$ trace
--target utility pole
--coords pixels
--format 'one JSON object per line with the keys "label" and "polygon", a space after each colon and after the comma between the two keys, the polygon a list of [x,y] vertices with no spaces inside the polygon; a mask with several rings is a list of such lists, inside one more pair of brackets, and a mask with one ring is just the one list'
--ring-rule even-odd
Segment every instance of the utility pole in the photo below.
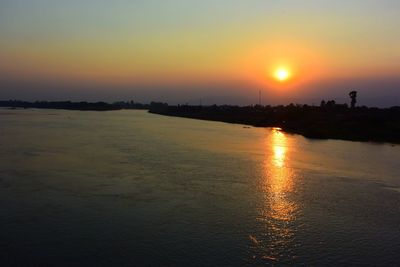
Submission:
{"label": "utility pole", "polygon": [[261,90],[259,90],[259,106],[261,106]]}

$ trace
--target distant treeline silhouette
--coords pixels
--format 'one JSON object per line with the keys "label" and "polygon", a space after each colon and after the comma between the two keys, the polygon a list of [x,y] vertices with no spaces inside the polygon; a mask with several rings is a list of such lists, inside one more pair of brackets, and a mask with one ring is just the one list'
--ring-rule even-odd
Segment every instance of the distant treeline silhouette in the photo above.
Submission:
{"label": "distant treeline silhouette", "polygon": [[101,111],[127,109],[143,109],[156,114],[226,122],[251,125],[258,127],[279,127],[287,132],[300,134],[306,137],[325,139],[329,138],[336,139],[400,143],[400,107],[383,108],[355,107],[357,94],[351,93],[351,108],[346,104],[338,104],[333,100],[326,101],[322,100],[319,106],[298,104],[281,105],[277,106],[263,105],[242,106],[224,105],[198,106],[184,105],[168,105],[167,103],[153,102],[149,104],[142,104],[131,101],[122,101],[111,104],[103,102],[82,102],[60,101],[55,102],[43,101],[30,102],[13,100],[0,101],[0,107],[19,108],[35,108],[95,111]]}
{"label": "distant treeline silhouette", "polygon": [[196,106],[183,105],[171,106],[164,103],[152,103],[149,112],[165,115],[217,121],[250,125],[258,127],[279,127],[288,132],[301,134],[307,137],[325,139],[330,138],[337,139],[367,141],[390,142],[400,143],[400,107],[396,107],[381,109],[380,108],[354,107],[353,103],[350,109],[347,104],[336,104],[334,100],[329,101],[321,101],[320,106],[315,106],[296,104],[290,104],[286,106],[263,106],[259,105],[251,106],[232,106],[228,105]]}
{"label": "distant treeline silhouette", "polygon": [[0,101],[0,107],[21,108],[31,108],[54,109],[79,110],[96,111],[118,110],[121,109],[149,109],[149,104],[142,104],[131,101],[123,102],[125,101],[116,102],[112,104],[104,102],[82,102],[60,101],[38,101],[32,102],[13,100],[9,100],[7,101]]}

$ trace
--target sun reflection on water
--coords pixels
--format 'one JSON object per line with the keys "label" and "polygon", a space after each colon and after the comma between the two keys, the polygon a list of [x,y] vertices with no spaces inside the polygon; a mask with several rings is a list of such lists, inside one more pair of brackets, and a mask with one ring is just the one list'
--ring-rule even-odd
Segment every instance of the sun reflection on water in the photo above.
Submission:
{"label": "sun reflection on water", "polygon": [[287,194],[293,191],[294,184],[293,176],[293,172],[288,164],[287,154],[288,152],[288,140],[284,133],[274,128],[272,132],[271,142],[273,154],[265,161],[266,180],[266,193],[269,199],[270,209],[270,216],[275,219],[283,221],[289,221],[294,219],[293,216],[296,207],[295,203],[289,200]]}
{"label": "sun reflection on water", "polygon": [[270,134],[266,140],[266,154],[263,169],[263,178],[261,184],[264,200],[261,206],[260,216],[258,218],[265,230],[264,237],[260,237],[264,240],[258,244],[258,253],[261,259],[273,259],[278,262],[281,255],[289,253],[287,249],[289,245],[293,240],[295,231],[294,224],[298,210],[298,204],[293,200],[292,195],[295,191],[296,182],[295,173],[291,167],[290,160],[290,139],[279,129],[273,128]]}
{"label": "sun reflection on water", "polygon": [[283,133],[279,131],[275,130],[273,130],[272,142],[273,144],[273,163],[275,167],[280,168],[284,167],[286,151],[287,150],[285,137]]}

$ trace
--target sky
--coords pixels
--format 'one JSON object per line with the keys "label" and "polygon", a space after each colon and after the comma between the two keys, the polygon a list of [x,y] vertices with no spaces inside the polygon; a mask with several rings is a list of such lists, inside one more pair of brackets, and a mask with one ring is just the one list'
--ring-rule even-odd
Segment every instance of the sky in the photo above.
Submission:
{"label": "sky", "polygon": [[[323,99],[334,99],[340,103],[349,102],[348,92],[356,89],[359,93],[359,105],[386,106],[400,105],[400,0],[245,0],[145,0],[141,1],[129,0],[0,0],[0,99],[41,100],[103,101],[132,100],[140,102],[161,101],[170,103],[237,104],[244,105],[257,103],[260,90],[263,104],[313,103],[317,104]],[[274,76],[279,69],[284,69],[288,74],[287,80],[281,81]]]}

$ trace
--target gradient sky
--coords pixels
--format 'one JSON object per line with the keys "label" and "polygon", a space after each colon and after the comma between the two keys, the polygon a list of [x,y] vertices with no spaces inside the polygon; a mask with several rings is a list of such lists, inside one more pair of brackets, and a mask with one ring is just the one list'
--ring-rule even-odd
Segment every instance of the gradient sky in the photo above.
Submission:
{"label": "gradient sky", "polygon": [[[305,103],[318,103],[322,98],[348,102],[347,92],[354,89],[359,91],[360,104],[379,106],[400,105],[400,1],[390,0],[291,0],[217,0],[145,0],[141,1],[127,0],[99,1],[81,0],[0,0],[0,99],[49,100],[102,100],[109,101],[133,99],[140,102],[158,101],[198,103],[201,98],[205,104],[221,103],[249,104],[258,102],[258,90],[262,90],[263,104],[298,102]],[[293,74],[287,82],[279,83],[272,78],[272,72],[280,66],[285,66]]]}

